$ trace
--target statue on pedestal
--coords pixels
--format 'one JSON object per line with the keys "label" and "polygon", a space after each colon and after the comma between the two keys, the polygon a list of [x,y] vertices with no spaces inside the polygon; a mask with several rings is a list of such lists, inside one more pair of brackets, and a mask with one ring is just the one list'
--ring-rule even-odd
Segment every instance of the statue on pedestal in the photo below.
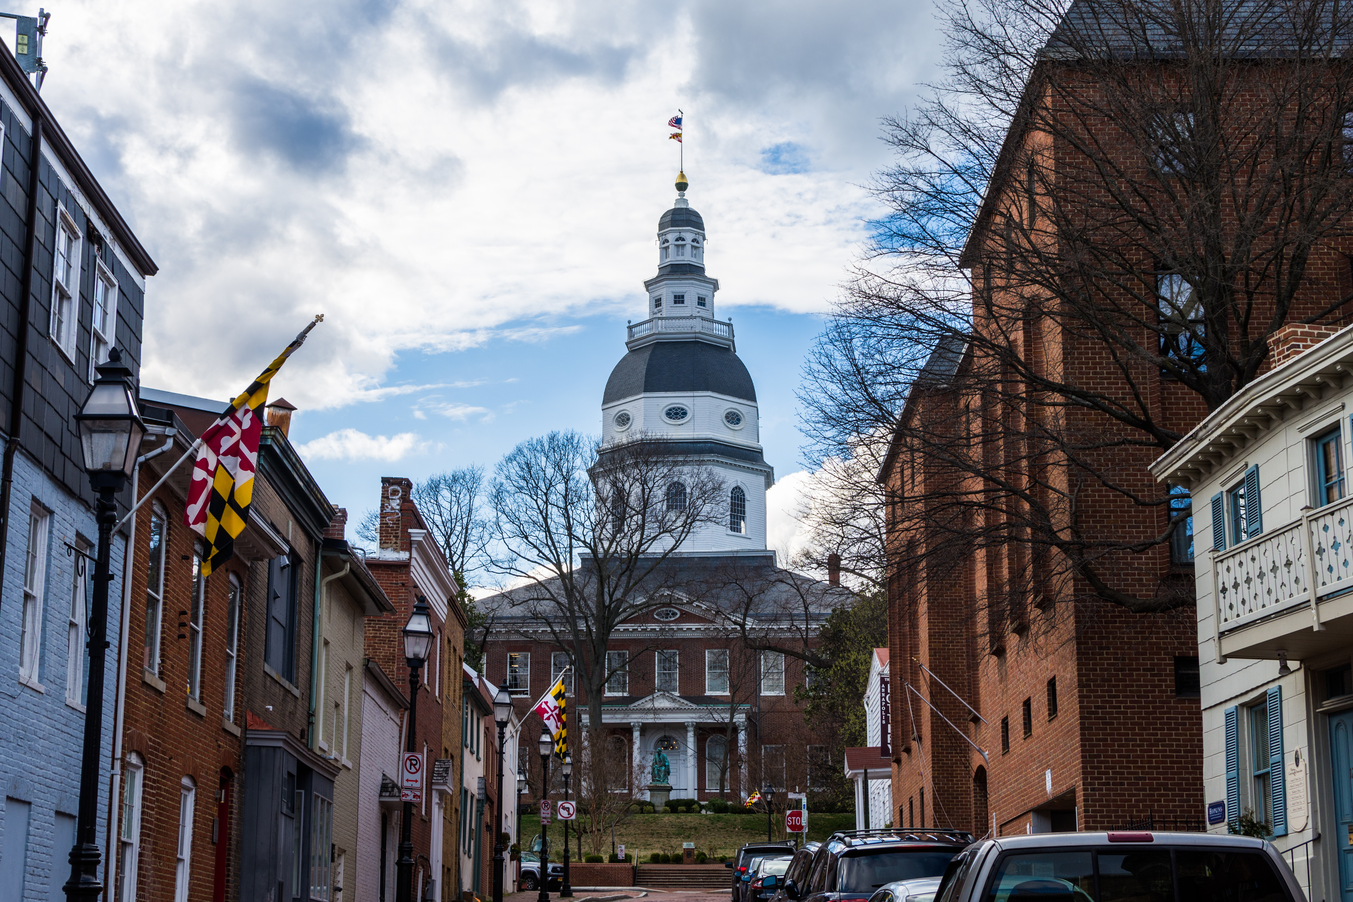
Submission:
{"label": "statue on pedestal", "polygon": [[651,768],[652,784],[669,784],[670,776],[670,761],[662,749],[658,749],[655,753]]}

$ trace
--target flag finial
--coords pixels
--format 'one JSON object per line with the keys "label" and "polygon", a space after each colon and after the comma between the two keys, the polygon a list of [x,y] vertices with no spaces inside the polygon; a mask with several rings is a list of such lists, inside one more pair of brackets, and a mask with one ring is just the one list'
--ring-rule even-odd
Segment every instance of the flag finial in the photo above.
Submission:
{"label": "flag finial", "polygon": [[683,196],[689,185],[688,181],[683,171],[679,171],[675,184],[677,191]]}

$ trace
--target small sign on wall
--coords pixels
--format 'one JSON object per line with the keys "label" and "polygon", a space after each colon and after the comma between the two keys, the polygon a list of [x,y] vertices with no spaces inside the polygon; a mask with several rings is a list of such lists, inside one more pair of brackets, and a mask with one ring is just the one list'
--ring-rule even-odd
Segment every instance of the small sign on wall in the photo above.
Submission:
{"label": "small sign on wall", "polygon": [[1307,788],[1307,757],[1299,747],[1291,752],[1285,763],[1287,802],[1287,822],[1289,832],[1298,832],[1307,828],[1309,816]]}
{"label": "small sign on wall", "polygon": [[1223,823],[1226,819],[1226,801],[1214,801],[1207,804],[1207,819],[1209,825],[1215,825]]}

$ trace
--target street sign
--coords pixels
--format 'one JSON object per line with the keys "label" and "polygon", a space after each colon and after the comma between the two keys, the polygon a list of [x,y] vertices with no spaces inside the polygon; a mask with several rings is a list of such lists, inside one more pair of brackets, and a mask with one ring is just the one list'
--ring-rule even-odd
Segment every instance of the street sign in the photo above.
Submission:
{"label": "street sign", "polygon": [[800,809],[788,809],[785,813],[786,831],[796,833],[804,831],[804,820],[803,816],[804,812]]}
{"label": "street sign", "polygon": [[418,803],[422,802],[423,774],[423,756],[419,753],[404,753],[401,766],[401,801]]}
{"label": "street sign", "polygon": [[549,824],[551,821],[551,801],[547,799],[542,799],[539,804],[540,808],[540,819],[542,824]]}
{"label": "street sign", "polygon": [[625,845],[620,843],[618,846],[617,858],[622,862],[626,860]]}
{"label": "street sign", "polygon": [[557,811],[559,819],[565,821],[575,819],[576,809],[576,803],[571,801],[561,801],[558,805]]}

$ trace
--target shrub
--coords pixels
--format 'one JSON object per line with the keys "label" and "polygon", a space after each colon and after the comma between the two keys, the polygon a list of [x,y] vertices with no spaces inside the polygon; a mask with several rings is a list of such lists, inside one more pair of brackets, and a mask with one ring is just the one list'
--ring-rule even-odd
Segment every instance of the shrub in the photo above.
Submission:
{"label": "shrub", "polygon": [[684,851],[679,851],[672,854],[670,857],[673,864],[684,864],[685,862]]}
{"label": "shrub", "polygon": [[698,851],[695,856],[695,862],[698,864],[705,864],[708,860],[708,855],[702,851]]}
{"label": "shrub", "polygon": [[589,863],[602,863],[604,860],[603,856],[599,854],[588,854],[584,860]]}
{"label": "shrub", "polygon": [[650,862],[655,864],[664,863],[666,857],[665,853],[654,851],[656,852],[651,853],[649,858]]}
{"label": "shrub", "polygon": [[719,814],[723,814],[729,812],[729,804],[728,800],[721,798],[716,798],[709,801],[708,806],[711,811]]}

